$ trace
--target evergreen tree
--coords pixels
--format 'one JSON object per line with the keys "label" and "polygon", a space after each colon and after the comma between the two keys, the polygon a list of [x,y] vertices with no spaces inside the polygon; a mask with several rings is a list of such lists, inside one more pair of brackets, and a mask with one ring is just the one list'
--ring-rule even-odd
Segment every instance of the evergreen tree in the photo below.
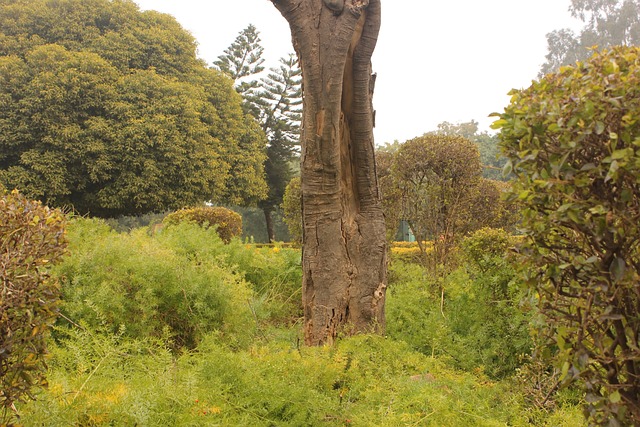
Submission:
{"label": "evergreen tree", "polygon": [[258,204],[264,211],[270,243],[275,238],[271,213],[282,203],[285,190],[293,175],[291,163],[297,157],[299,141],[301,116],[300,104],[302,103],[301,72],[294,55],[290,54],[288,58],[280,58],[280,67],[271,69],[267,77],[262,79],[262,86],[255,104],[261,106],[259,119],[268,138],[267,157],[265,169],[269,191],[268,197]]}
{"label": "evergreen tree", "polygon": [[302,102],[301,71],[293,54],[281,59],[278,67],[270,69],[266,77],[255,79],[264,69],[261,65],[264,61],[262,57],[263,49],[260,45],[259,33],[253,25],[249,25],[214,63],[218,68],[234,80],[238,92],[243,96],[245,109],[254,116],[267,137],[265,170],[269,196],[258,204],[264,212],[269,242],[275,239],[272,218],[272,213],[282,202],[285,189],[293,175],[291,165],[297,156],[299,140],[301,116],[300,106]]}
{"label": "evergreen tree", "polygon": [[247,100],[253,96],[260,83],[255,77],[264,70],[263,64],[264,60],[262,57],[264,50],[260,43],[259,33],[254,25],[249,24],[249,26],[240,32],[234,41],[214,63],[217,68],[231,78],[236,84],[236,89],[245,99],[245,105],[255,117],[259,114],[258,109]]}

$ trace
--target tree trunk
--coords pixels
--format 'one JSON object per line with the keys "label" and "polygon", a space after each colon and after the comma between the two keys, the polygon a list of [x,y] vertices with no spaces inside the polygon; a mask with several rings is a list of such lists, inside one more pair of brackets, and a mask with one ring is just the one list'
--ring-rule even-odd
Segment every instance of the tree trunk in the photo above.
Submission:
{"label": "tree trunk", "polygon": [[373,133],[374,113],[371,102],[375,75],[371,76],[371,58],[377,39],[380,23],[380,0],[271,0],[289,23],[303,74],[303,119],[301,165],[301,182],[303,206],[303,292],[305,341],[307,345],[331,344],[339,333],[382,332],[385,326],[384,307],[387,278],[387,248],[384,219],[375,168]]}
{"label": "tree trunk", "polygon": [[275,235],[274,231],[272,215],[272,211],[270,207],[263,207],[263,211],[264,213],[267,233],[268,241],[268,243],[273,243],[275,240]]}

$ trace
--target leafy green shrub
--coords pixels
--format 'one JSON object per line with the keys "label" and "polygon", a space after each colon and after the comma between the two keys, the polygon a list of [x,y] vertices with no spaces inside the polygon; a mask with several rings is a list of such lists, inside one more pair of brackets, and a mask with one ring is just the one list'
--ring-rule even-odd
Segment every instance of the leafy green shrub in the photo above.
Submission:
{"label": "leafy green shrub", "polygon": [[153,236],[163,244],[171,247],[182,256],[195,260],[214,260],[218,266],[243,278],[254,291],[255,299],[250,302],[252,309],[260,319],[282,320],[286,322],[292,321],[301,315],[301,285],[302,281],[301,254],[299,249],[287,248],[277,245],[270,247],[261,247],[257,245],[240,242],[237,238],[224,245],[209,241],[211,233],[190,233],[190,238],[184,238],[180,232],[162,232]]}
{"label": "leafy green shrub", "polygon": [[163,223],[167,225],[173,225],[185,221],[191,221],[205,227],[212,226],[216,226],[216,230],[221,239],[226,243],[230,242],[232,238],[242,235],[242,218],[240,214],[226,208],[220,207],[206,207],[185,208],[169,214],[165,218]]}
{"label": "leafy green shrub", "polygon": [[294,177],[287,186],[283,197],[283,201],[281,206],[283,211],[283,218],[289,229],[289,233],[291,237],[291,241],[295,243],[301,244],[303,235],[302,225],[301,186],[301,179],[298,177]]}
{"label": "leafy green shrub", "polygon": [[29,200],[14,190],[11,194],[0,193],[0,375],[0,424],[4,425],[11,420],[13,404],[31,394],[31,390],[37,385],[46,385],[45,372],[46,340],[50,326],[58,316],[59,284],[49,276],[48,266],[58,261],[65,251],[65,216],[58,210],[51,210],[37,202]]}
{"label": "leafy green shrub", "polygon": [[[106,323],[114,333],[124,325],[126,336],[141,338],[149,337],[169,338],[174,348],[195,346],[203,334],[216,330],[225,334],[229,342],[246,342],[253,330],[247,326],[253,323],[249,302],[253,293],[240,274],[225,268],[214,254],[221,253],[224,245],[213,228],[206,229],[194,224],[184,223],[169,227],[155,235],[149,235],[145,229],[138,229],[128,234],[114,233],[103,221],[79,219],[72,222],[69,227],[70,250],[74,253],[57,270],[63,282],[64,303],[63,310],[68,317],[77,322],[83,320],[94,326]],[[201,256],[205,252],[214,256]],[[184,248],[198,248],[190,251]]]}
{"label": "leafy green shrub", "polygon": [[640,328],[638,283],[640,278],[640,47],[620,47],[594,55],[590,60],[548,75],[525,90],[512,92],[511,103],[493,126],[501,130],[501,148],[509,159],[508,170],[513,172],[515,181],[511,198],[520,202],[523,209],[523,228],[527,235],[521,262],[527,266],[525,277],[533,292],[539,294],[539,308],[544,317],[540,334],[550,330],[550,343],[558,347],[557,364],[567,381],[578,378],[586,391],[587,411],[592,423],[612,425],[640,425]]}

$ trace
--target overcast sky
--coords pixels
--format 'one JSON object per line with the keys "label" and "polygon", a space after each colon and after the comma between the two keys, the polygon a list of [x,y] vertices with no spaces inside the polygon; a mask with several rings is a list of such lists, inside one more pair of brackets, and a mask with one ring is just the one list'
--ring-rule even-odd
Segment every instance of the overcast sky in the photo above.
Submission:
{"label": "overcast sky", "polygon": [[[486,117],[493,112],[501,112],[510,100],[506,94],[511,88],[528,88],[545,59],[547,45],[545,35],[553,30],[567,27],[580,28],[580,23],[571,17],[568,11],[570,0],[457,0],[435,1],[413,0],[382,0],[382,26],[373,59],[373,71],[378,73],[373,106],[377,110],[374,134],[377,145],[398,140],[402,142],[436,128],[443,120],[454,123],[477,120],[482,130],[488,130],[492,119]],[[276,66],[279,58],[293,52],[288,24],[269,0],[135,0],[143,10],[152,9],[171,14],[197,39],[199,56],[211,64],[249,23],[255,25],[260,33],[267,67]]]}

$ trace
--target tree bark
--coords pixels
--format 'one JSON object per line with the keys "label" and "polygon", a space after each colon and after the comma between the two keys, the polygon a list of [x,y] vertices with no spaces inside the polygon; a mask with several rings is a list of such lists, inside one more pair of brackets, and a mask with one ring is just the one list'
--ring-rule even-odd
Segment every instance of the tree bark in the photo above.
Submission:
{"label": "tree bark", "polygon": [[307,345],[331,344],[340,333],[383,332],[385,327],[384,308],[387,279],[387,248],[384,219],[376,174],[374,153],[372,96],[375,76],[371,75],[371,57],[377,40],[380,23],[380,0],[271,0],[290,25],[294,47],[297,52],[303,76],[303,117],[301,167],[301,181],[303,213],[303,292],[305,341]]}
{"label": "tree bark", "polygon": [[266,229],[267,231],[268,243],[273,243],[275,240],[275,236],[272,215],[272,211],[270,207],[263,207],[263,212],[265,217]]}

